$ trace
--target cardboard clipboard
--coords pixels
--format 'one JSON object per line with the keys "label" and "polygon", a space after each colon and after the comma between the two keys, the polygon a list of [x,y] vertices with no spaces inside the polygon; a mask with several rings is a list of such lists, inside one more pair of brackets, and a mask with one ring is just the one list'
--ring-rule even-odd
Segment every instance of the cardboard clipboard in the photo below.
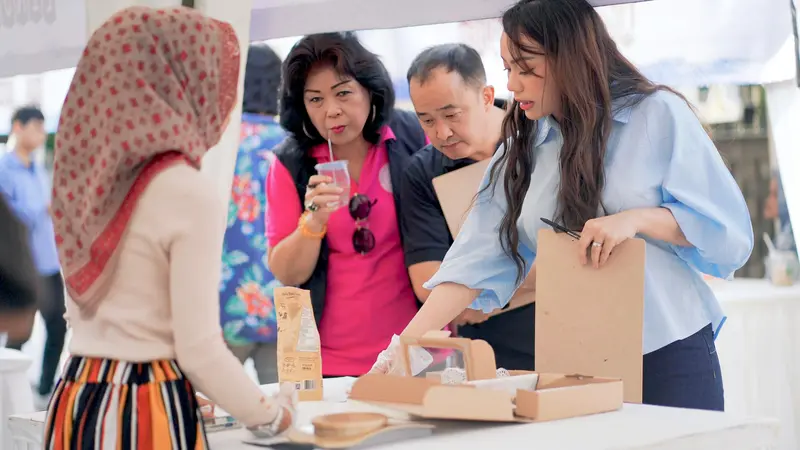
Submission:
{"label": "cardboard clipboard", "polygon": [[453,239],[457,236],[472,206],[473,200],[477,193],[484,175],[489,166],[491,160],[487,159],[433,178],[432,183]]}
{"label": "cardboard clipboard", "polygon": [[[472,207],[474,198],[480,188],[480,184],[489,166],[490,158],[436,177],[431,180],[453,240],[457,236]],[[527,305],[535,301],[535,290],[533,286],[522,286],[511,300],[505,309],[492,311],[489,316],[495,316]]]}
{"label": "cardboard clipboard", "polygon": [[645,242],[641,239],[629,239],[616,247],[604,266],[598,269],[579,264],[577,240],[563,233],[557,233],[549,228],[539,230],[537,248],[535,351],[537,372],[586,373],[602,377],[623,378],[625,403],[642,403],[642,350],[644,293]]}

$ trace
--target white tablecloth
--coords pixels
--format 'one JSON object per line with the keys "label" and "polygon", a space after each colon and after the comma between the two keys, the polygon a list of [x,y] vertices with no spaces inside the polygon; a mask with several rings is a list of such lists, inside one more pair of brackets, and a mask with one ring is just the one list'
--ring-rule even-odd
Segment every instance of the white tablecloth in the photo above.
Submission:
{"label": "white tablecloth", "polygon": [[[538,448],[553,450],[689,450],[697,449],[754,450],[778,449],[777,442],[779,430],[777,421],[769,419],[746,419],[729,414],[635,405],[626,405],[621,411],[579,418],[535,424],[513,425],[447,424],[441,423],[434,436],[376,447],[382,450],[395,449],[433,450],[462,449],[529,448],[534,445]],[[326,402],[301,403],[298,420],[301,425],[308,423],[313,415],[356,410],[375,410],[371,406],[342,402],[348,382],[344,380],[325,380]],[[41,442],[44,412],[11,418],[11,428],[20,443],[28,444],[37,439]],[[251,436],[246,430],[238,429],[208,434],[212,450],[249,450],[258,448],[241,442]],[[38,446],[16,447],[11,450],[37,450],[42,447]],[[264,386],[265,392],[274,392],[275,385]]]}
{"label": "white tablecloth", "polygon": [[[374,447],[383,450],[439,450],[535,448],[553,450],[704,450],[710,449],[739,450],[757,450],[778,449],[778,422],[772,419],[763,420],[736,418],[726,413],[715,413],[636,405],[626,405],[623,409],[617,412],[543,423],[514,425],[447,424],[434,432],[435,436]],[[212,449],[241,450],[251,450],[257,448],[241,442],[248,437],[248,431],[240,429],[211,434],[209,438]]]}
{"label": "white tablecloth", "polygon": [[715,281],[711,284],[728,317],[716,341],[721,363],[725,388],[726,411],[737,414],[761,417],[774,417],[779,419],[781,426],[780,445],[781,450],[800,450],[800,285],[785,287],[772,286],[767,280],[751,279],[738,279],[731,281]]}
{"label": "white tablecloth", "polygon": [[8,428],[8,418],[12,415],[34,412],[34,406],[32,392],[26,374],[29,367],[32,363],[32,359],[18,351],[4,348],[0,348],[0,449],[12,448],[13,443],[12,434]]}

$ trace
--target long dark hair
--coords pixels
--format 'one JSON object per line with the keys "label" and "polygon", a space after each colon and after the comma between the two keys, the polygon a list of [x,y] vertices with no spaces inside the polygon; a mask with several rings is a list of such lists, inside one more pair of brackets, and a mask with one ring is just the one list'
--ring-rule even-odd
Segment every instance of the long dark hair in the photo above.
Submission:
{"label": "long dark hair", "polygon": [[[620,53],[594,8],[586,0],[522,0],[504,13],[502,20],[504,31],[511,43],[512,56],[520,67],[527,68],[522,53],[543,53],[525,42],[526,38],[540,44],[548,64],[547,83],[555,83],[560,92],[561,110],[560,126],[563,137],[560,159],[561,180],[557,197],[556,221],[570,229],[581,230],[587,220],[597,217],[604,185],[604,162],[607,144],[612,124],[612,100],[623,99],[621,107],[633,107],[646,96],[660,89],[670,89],[651,82],[629,61]],[[507,146],[490,173],[490,186],[495,186],[501,174],[508,207],[500,223],[500,241],[505,251],[514,261],[518,269],[517,282],[524,276],[525,263],[518,251],[519,235],[517,224],[534,167],[531,144],[538,131],[536,121],[528,120],[515,101],[504,121],[502,139]]]}
{"label": "long dark hair", "polygon": [[305,107],[303,94],[307,77],[312,68],[321,65],[329,65],[340,74],[352,77],[370,93],[371,107],[375,109],[375,113],[365,125],[362,134],[367,141],[373,144],[379,142],[381,126],[389,122],[395,106],[395,94],[390,75],[378,56],[365,48],[360,42],[354,32],[310,34],[304,37],[293,46],[283,64],[279,111],[281,127],[293,134],[300,148],[306,148],[325,141],[312,124]]}

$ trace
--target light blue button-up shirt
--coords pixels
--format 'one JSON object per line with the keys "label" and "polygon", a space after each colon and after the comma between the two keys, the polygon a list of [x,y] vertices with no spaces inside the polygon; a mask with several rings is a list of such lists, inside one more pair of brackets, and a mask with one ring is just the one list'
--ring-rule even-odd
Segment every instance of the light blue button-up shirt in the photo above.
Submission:
{"label": "light blue button-up shirt", "polygon": [[37,269],[41,275],[46,276],[54,275],[60,271],[60,265],[57,252],[53,224],[48,209],[50,202],[50,191],[47,173],[43,167],[35,163],[25,165],[13,151],[0,155],[0,195],[4,195],[6,199],[16,214],[28,229],[31,249]]}
{"label": "light blue button-up shirt", "polygon": [[[710,323],[717,333],[725,319],[722,309],[701,273],[727,279],[748,260],[754,244],[753,230],[747,206],[739,188],[697,117],[684,100],[669,92],[659,91],[645,98],[634,107],[616,107],[605,160],[606,185],[602,194],[602,203],[607,215],[638,208],[666,207],[670,210],[692,247],[681,247],[641,236],[646,242],[643,355],[695,333]],[[503,251],[498,237],[499,221],[508,207],[502,185],[481,192],[458,236],[435,276],[424,285],[428,290],[448,281],[483,291],[470,307],[487,312],[505,306],[517,289],[515,264]],[[519,250],[529,269],[536,258],[538,230],[546,226],[539,217],[555,217],[560,179],[559,154],[563,140],[557,124],[551,117],[540,121],[539,131],[533,147],[535,166],[517,225],[520,236]],[[495,164],[504,150],[500,149],[489,165]],[[488,169],[480,188],[488,184]]]}

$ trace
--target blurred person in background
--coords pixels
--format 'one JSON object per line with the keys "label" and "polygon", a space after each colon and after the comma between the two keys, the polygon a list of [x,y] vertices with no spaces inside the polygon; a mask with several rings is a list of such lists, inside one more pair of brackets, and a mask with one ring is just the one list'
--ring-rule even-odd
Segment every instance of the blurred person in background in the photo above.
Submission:
{"label": "blurred person in background", "polygon": [[[368,371],[377,355],[417,312],[418,306],[405,266],[398,217],[401,210],[399,189],[409,157],[428,142],[413,112],[395,110],[395,95],[391,78],[378,56],[367,50],[352,32],[309,35],[301,39],[291,50],[283,65],[280,117],[281,125],[291,135],[275,151],[276,159],[270,166],[267,181],[269,267],[282,284],[310,289],[315,318],[320,329],[323,376],[358,376]],[[334,211],[328,204],[341,201],[343,189],[332,184],[332,180],[317,174],[315,164],[331,161],[327,139],[331,140],[334,160],[346,160],[350,178],[349,203]]]}
{"label": "blurred person in background", "polygon": [[279,283],[270,272],[267,263],[265,228],[266,193],[264,187],[270,161],[267,153],[283,140],[285,135],[278,122],[278,97],[281,74],[281,60],[271,48],[263,43],[249,46],[244,85],[241,139],[237,156],[228,215],[228,224],[223,245],[222,270],[222,282],[220,287],[221,321],[226,342],[242,363],[252,357],[260,384],[277,382],[277,330],[272,291]]}
{"label": "blurred person in background", "polygon": [[[442,44],[424,50],[412,62],[407,74],[411,98],[421,125],[432,142],[414,155],[409,162],[401,188],[402,205],[401,220],[406,264],[417,296],[423,303],[431,292],[422,286],[437,272],[453,241],[432,181],[436,177],[491,158],[499,147],[505,102],[495,98],[494,88],[487,85],[486,73],[479,52],[464,44]],[[452,324],[459,336],[487,341],[493,348],[498,367],[514,370],[534,370],[534,338],[535,304],[527,304],[493,316],[471,309],[464,310]],[[533,299],[532,289],[520,289],[519,293],[528,292],[529,301]]]}
{"label": "blurred person in background", "polygon": [[777,228],[774,241],[776,248],[780,250],[788,250],[795,251],[797,250],[791,221],[781,178],[779,170],[774,170],[772,178],[770,182],[770,189],[769,194],[765,202],[764,213],[764,219],[777,220]]}
{"label": "blurred person in background", "polygon": [[45,448],[98,449],[209,449],[195,387],[258,436],[271,436],[288,429],[295,415],[291,390],[271,398],[264,395],[226,345],[220,324],[219,292],[225,205],[210,178],[199,170],[206,152],[220,141],[236,102],[239,76],[239,42],[232,27],[189,8],[156,9],[132,6],[115,14],[93,33],[79,62],[62,110],[55,154],[53,213],[59,252],[69,295],[67,314],[71,327],[70,354],[49,406],[45,426]]}
{"label": "blurred person in background", "polygon": [[41,280],[32,256],[29,245],[28,230],[11,208],[4,196],[0,196],[0,348],[4,347],[8,339],[14,342],[22,342],[28,339],[32,331],[41,288]]}
{"label": "blurred person in background", "polygon": [[[29,243],[39,275],[42,279],[42,294],[39,304],[39,309],[44,321],[47,335],[42,359],[41,374],[37,390],[39,396],[38,403],[43,409],[52,390],[64,345],[67,326],[64,318],[65,306],[64,288],[57,251],[50,204],[51,194],[49,176],[45,168],[34,160],[34,152],[42,147],[46,139],[43,114],[37,107],[22,107],[12,115],[12,133],[14,137],[14,146],[12,151],[0,156],[0,191],[27,229],[29,237]],[[13,340],[8,343],[10,348],[20,349],[26,340]]]}

